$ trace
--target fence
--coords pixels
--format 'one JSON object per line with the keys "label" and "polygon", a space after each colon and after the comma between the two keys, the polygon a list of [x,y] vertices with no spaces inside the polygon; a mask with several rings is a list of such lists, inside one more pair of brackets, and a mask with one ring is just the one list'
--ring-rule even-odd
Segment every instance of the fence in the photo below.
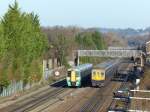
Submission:
{"label": "fence", "polygon": [[[16,81],[13,82],[13,80],[10,85],[6,88],[7,87],[3,87],[2,91],[0,92],[0,96],[9,96],[17,92],[29,89],[35,85],[37,84],[35,83],[36,84],[31,84],[29,83],[24,86],[23,81],[14,82]],[[53,77],[57,79],[58,79],[64,76],[65,76],[66,70],[64,66],[59,67],[54,69],[48,69],[44,70],[44,76],[43,77],[47,80],[49,77],[54,76],[56,77]],[[57,76],[54,75],[57,75],[54,73],[59,72],[59,75]]]}
{"label": "fence", "polygon": [[[45,69],[44,74],[44,76],[43,76],[46,81],[49,77],[53,77],[57,78],[55,79],[60,78],[66,75],[66,70],[64,66],[59,67],[54,69],[47,69],[49,68]],[[57,75],[57,73],[58,73],[58,74]]]}
{"label": "fence", "polygon": [[3,89],[1,93],[0,92],[0,96],[9,96],[13,94],[14,93],[19,92],[17,91],[22,91],[23,89],[23,81],[18,81],[20,82],[12,82],[7,88],[3,87]]}

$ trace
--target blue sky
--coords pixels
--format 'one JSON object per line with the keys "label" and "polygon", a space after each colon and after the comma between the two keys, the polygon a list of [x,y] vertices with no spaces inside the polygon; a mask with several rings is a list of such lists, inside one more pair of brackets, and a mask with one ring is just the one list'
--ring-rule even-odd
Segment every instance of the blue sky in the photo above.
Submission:
{"label": "blue sky", "polygon": [[[150,26],[150,0],[18,0],[19,4],[20,7],[22,11],[30,12],[34,12],[37,13],[40,17],[40,21],[42,26],[47,26],[64,25],[62,26],[75,25],[81,27],[97,27],[118,28],[129,28],[127,27],[136,28],[144,28]],[[15,1],[13,0],[0,0],[0,16],[2,17],[7,10],[8,9],[8,5],[13,3]]]}

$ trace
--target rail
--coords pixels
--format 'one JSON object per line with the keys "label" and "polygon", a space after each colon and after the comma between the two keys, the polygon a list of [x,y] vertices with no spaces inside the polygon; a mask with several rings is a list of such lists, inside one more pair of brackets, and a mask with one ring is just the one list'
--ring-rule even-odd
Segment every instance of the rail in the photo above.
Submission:
{"label": "rail", "polygon": [[52,83],[54,84],[50,86],[58,86],[57,88],[51,89],[53,88],[49,89],[51,88],[44,90],[44,91],[39,93],[39,94],[32,96],[30,96],[24,100],[19,101],[14,104],[8,106],[1,109],[0,108],[0,112],[21,112],[28,111],[32,110],[42,104],[49,101],[51,99],[56,97],[63,92],[67,90],[64,86],[66,86],[66,82],[62,80],[62,83],[58,82],[59,85],[55,84],[57,83]]}

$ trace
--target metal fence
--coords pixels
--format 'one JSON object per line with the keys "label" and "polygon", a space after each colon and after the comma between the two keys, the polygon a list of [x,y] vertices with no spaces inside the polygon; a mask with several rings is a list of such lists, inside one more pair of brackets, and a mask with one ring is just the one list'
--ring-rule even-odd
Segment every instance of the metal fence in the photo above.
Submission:
{"label": "metal fence", "polygon": [[0,96],[9,96],[19,91],[22,91],[23,89],[23,81],[18,81],[20,82],[13,82],[6,88],[7,87],[3,87],[3,89],[1,93],[0,92]]}
{"label": "metal fence", "polygon": [[34,86],[40,84],[38,83],[28,83],[25,85],[24,86],[23,81],[14,82],[16,81],[12,82],[8,87],[3,87],[2,91],[1,89],[0,95],[1,97],[6,96],[10,96],[18,92],[25,90],[27,90]]}
{"label": "metal fence", "polygon": [[[12,81],[10,85],[7,87],[3,87],[1,91],[0,92],[0,96],[9,96],[18,92],[21,91],[29,89],[35,85],[39,83],[31,83],[33,84],[29,83],[25,85],[24,86],[23,81],[17,81],[19,82]],[[65,75],[66,71],[64,66],[59,67],[54,69],[45,69],[43,70],[44,74],[43,72],[43,77],[46,81],[49,77],[54,76],[55,76],[57,71],[58,72],[59,72],[58,76],[55,77],[59,78]]]}
{"label": "metal fence", "polygon": [[[54,69],[50,69],[46,68],[44,71],[44,75],[43,73],[44,76],[43,76],[45,80],[46,80],[50,79],[48,78],[53,76],[56,77],[62,77],[66,74],[66,70],[64,66],[62,66]],[[57,75],[57,73],[58,73],[58,74]]]}

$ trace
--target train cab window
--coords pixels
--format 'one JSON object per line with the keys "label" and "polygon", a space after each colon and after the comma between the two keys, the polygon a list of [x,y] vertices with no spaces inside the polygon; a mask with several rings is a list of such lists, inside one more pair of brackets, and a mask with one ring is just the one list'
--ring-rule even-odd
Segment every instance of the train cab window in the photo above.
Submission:
{"label": "train cab window", "polygon": [[97,72],[97,75],[100,75],[100,72]]}
{"label": "train cab window", "polygon": [[68,71],[68,75],[67,73],[68,77],[71,77],[71,71]]}
{"label": "train cab window", "polygon": [[101,72],[101,76],[103,77],[104,76],[104,72]]}
{"label": "train cab window", "polygon": [[79,78],[79,72],[75,72],[77,78],[78,76]]}
{"label": "train cab window", "polygon": [[93,76],[97,75],[96,74],[95,70],[93,73]]}

